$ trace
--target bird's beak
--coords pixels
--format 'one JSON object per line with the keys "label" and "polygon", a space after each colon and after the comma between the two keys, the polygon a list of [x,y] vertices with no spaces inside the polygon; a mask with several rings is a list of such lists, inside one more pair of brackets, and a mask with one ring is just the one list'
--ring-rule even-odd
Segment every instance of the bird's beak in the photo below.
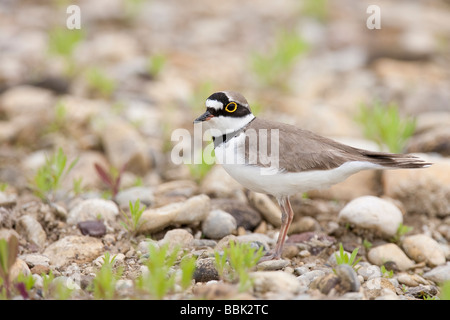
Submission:
{"label": "bird's beak", "polygon": [[214,117],[209,111],[206,111],[205,113],[200,116],[196,119],[195,118],[194,123],[197,123],[207,121]]}

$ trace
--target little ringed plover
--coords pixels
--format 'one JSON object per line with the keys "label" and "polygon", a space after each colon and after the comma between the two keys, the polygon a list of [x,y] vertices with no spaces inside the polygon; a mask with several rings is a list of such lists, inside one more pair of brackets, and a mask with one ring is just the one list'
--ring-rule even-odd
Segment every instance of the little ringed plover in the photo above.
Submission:
{"label": "little ringed plover", "polygon": [[240,93],[229,91],[213,93],[206,101],[206,112],[196,119],[194,123],[202,122],[210,131],[213,138],[216,161],[221,163],[226,172],[245,187],[253,191],[273,195],[277,200],[282,212],[280,231],[275,248],[261,260],[279,259],[287,233],[293,218],[293,212],[289,199],[291,195],[315,189],[327,188],[362,170],[371,169],[423,168],[432,165],[412,155],[377,152],[360,149],[349,146],[288,124],[257,118],[253,115],[247,101]]}

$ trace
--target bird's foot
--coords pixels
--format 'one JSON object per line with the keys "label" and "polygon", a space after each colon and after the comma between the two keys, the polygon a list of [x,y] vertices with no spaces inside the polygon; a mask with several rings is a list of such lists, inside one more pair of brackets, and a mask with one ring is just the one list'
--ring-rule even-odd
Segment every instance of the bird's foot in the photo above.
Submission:
{"label": "bird's foot", "polygon": [[275,251],[273,251],[271,250],[262,257],[260,259],[258,262],[258,263],[266,261],[275,260],[280,259],[281,258],[281,254],[279,254]]}

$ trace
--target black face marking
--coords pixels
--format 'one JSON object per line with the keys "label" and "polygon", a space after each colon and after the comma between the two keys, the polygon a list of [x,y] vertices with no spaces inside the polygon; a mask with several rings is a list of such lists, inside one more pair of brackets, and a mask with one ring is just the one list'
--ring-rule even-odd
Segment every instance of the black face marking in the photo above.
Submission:
{"label": "black face marking", "polygon": [[[208,111],[214,116],[240,117],[246,116],[252,112],[246,107],[235,101],[229,99],[225,93],[221,92],[216,92],[207,98],[207,100],[212,100],[219,101],[224,107],[219,110],[212,108],[207,108]],[[226,107],[231,103],[233,104],[229,107],[227,112]],[[234,110],[233,113],[229,111]],[[235,108],[234,103],[236,106]]]}

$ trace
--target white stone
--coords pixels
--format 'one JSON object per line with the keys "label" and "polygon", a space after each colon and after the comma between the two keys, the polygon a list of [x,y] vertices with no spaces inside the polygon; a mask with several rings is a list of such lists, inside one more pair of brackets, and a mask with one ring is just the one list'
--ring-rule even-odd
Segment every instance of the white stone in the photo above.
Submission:
{"label": "white stone", "polygon": [[414,266],[414,262],[408,258],[404,252],[394,243],[387,243],[389,244],[384,244],[373,248],[369,251],[368,255],[368,259],[370,262],[379,266],[383,265],[386,261],[393,261],[401,271],[407,270]]}
{"label": "white stone", "polygon": [[402,246],[404,250],[409,257],[417,262],[425,261],[427,265],[432,266],[436,266],[441,265],[445,263],[446,259],[444,251],[438,242],[426,235],[421,234],[414,235],[405,237],[403,241]]}
{"label": "white stone", "polygon": [[88,220],[95,220],[99,218],[105,220],[103,221],[111,222],[115,221],[116,217],[119,213],[119,210],[117,206],[114,202],[110,200],[100,199],[89,199],[83,201],[70,210],[67,219],[67,223],[70,224],[75,225],[80,222]]}
{"label": "white stone", "polygon": [[354,227],[372,230],[388,238],[392,237],[396,234],[398,227],[403,221],[403,217],[400,209],[390,202],[386,200],[373,196],[363,196],[350,201],[339,213],[338,219],[342,223],[349,223],[354,225]]}

